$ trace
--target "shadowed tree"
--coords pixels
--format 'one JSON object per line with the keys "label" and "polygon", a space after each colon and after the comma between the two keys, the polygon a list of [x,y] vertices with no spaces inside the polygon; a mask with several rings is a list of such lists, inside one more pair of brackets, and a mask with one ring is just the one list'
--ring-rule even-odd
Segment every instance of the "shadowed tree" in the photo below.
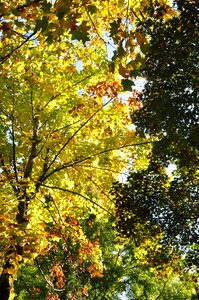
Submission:
{"label": "shadowed tree", "polygon": [[[170,248],[175,247],[179,250],[186,250],[187,266],[198,265],[198,238],[199,198],[198,184],[199,142],[198,138],[199,134],[198,75],[198,1],[174,1],[176,15],[167,20],[161,18],[155,22],[148,32],[150,32],[150,46],[146,52],[146,64],[141,68],[141,72],[147,81],[142,95],[141,108],[132,115],[132,120],[136,127],[137,132],[141,137],[150,136],[154,141],[151,153],[148,157],[149,161],[148,166],[143,169],[132,169],[126,184],[116,184],[114,188],[117,219],[117,229],[123,235],[134,238],[136,243],[141,243],[148,236],[153,236],[158,233],[163,234],[163,246]],[[174,164],[176,169],[170,178],[166,173],[166,169],[170,164]],[[145,30],[149,25],[149,21],[140,24]]]}

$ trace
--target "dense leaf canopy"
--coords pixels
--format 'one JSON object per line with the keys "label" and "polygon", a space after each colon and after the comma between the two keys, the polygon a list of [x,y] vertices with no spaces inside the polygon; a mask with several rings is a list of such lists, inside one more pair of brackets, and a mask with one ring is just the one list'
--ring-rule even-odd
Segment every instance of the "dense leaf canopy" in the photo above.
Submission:
{"label": "dense leaf canopy", "polygon": [[[197,22],[195,1],[177,1],[173,7],[167,0],[130,1],[118,0],[56,0],[7,0],[0,3],[0,74],[0,188],[0,300],[19,300],[38,299],[44,300],[120,299],[123,294],[130,299],[196,299],[196,271],[186,272],[180,252],[185,249],[191,265],[196,264],[195,257],[197,233],[196,217],[198,205],[196,176],[198,159],[197,118]],[[136,171],[131,173],[127,185],[116,184],[114,197],[109,192],[114,182],[130,173],[131,161]],[[144,76],[147,81],[144,93],[137,91],[133,81],[138,76]],[[169,178],[164,169],[172,162],[177,166],[175,177]],[[176,248],[176,239],[180,240],[180,247]],[[118,231],[125,237],[118,237]]]}
{"label": "dense leaf canopy", "polygon": [[[199,215],[198,196],[198,165],[199,161],[198,126],[199,107],[198,102],[198,21],[197,14],[198,10],[196,1],[176,1],[177,15],[165,22],[162,18],[154,25],[150,35],[150,46],[146,54],[146,62],[141,71],[147,81],[143,93],[141,103],[141,109],[132,114],[132,120],[136,126],[140,136],[150,135],[154,140],[152,150],[148,157],[148,166],[144,168],[133,168],[126,184],[119,183],[115,185],[117,216],[117,229],[124,235],[133,237],[137,243],[142,242],[147,236],[159,234],[163,234],[163,245],[170,247],[174,247],[187,252],[187,264],[198,265],[198,219]],[[175,170],[172,176],[168,176],[166,168],[173,165]]]}
{"label": "dense leaf canopy", "polygon": [[199,113],[198,102],[198,9],[196,1],[177,1],[178,9],[178,15],[165,23],[162,18],[156,23],[150,36],[151,41],[149,51],[148,49],[145,65],[142,69],[142,75],[146,78],[147,82],[142,98],[143,108],[133,115],[133,121],[142,132],[163,137],[175,142],[184,143],[190,146],[198,147],[198,120]]}

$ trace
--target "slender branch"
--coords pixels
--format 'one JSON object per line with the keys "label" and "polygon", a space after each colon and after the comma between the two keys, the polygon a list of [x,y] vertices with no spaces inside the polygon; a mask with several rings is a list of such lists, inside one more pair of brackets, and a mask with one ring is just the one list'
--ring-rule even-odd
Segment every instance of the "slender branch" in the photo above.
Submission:
{"label": "slender branch", "polygon": [[56,99],[61,95],[62,95],[63,92],[59,92],[58,94],[52,96],[49,100],[50,101],[46,101],[48,102],[40,109],[38,110],[40,111],[44,110],[50,103]]}
{"label": "slender branch", "polygon": [[56,203],[53,198],[52,196],[52,201],[58,213],[59,217],[60,220],[63,225],[64,223],[61,216],[59,209]]}
{"label": "slender branch", "polygon": [[[50,103],[54,100],[58,98],[60,96],[62,96],[65,91],[64,89],[62,92],[60,92],[57,94],[51,97],[47,103],[40,109],[40,111],[44,110],[48,105]],[[73,87],[74,87],[81,83],[87,79],[93,76],[94,75],[98,74],[98,72],[94,72],[88,75],[82,79],[75,82],[72,86]]]}
{"label": "slender branch", "polygon": [[[116,268],[118,260],[120,256],[123,251],[123,249],[119,249],[117,254],[115,260],[114,264],[110,271],[111,275],[113,274]],[[100,295],[100,299],[104,299],[107,294],[109,290],[109,287],[107,287],[107,288],[102,294],[100,290],[99,294],[98,292],[97,299],[99,299],[99,295]],[[107,280],[108,282],[108,277]]]}
{"label": "slender branch", "polygon": [[143,19],[143,20],[147,18],[143,15],[143,14],[141,10],[139,11]]}
{"label": "slender branch", "polygon": [[85,9],[88,16],[90,20],[90,21],[94,28],[99,38],[105,43],[107,42],[100,36],[100,35],[91,17],[86,6],[85,5]]}
{"label": "slender branch", "polygon": [[36,115],[34,115],[33,102],[33,92],[31,89],[31,99],[32,117],[32,127],[33,125],[32,132],[32,146],[31,150],[26,167],[24,173],[24,178],[26,178],[30,177],[31,173],[32,173],[33,165],[34,158],[37,156],[37,146],[39,142],[38,137],[38,133],[39,117]]}
{"label": "slender branch", "polygon": [[155,298],[155,300],[159,299],[162,295],[162,293],[163,293],[168,282],[168,279],[164,284],[162,290],[161,290],[159,295]]}
{"label": "slender branch", "polygon": [[103,171],[107,171],[113,173],[124,175],[128,175],[128,173],[126,172],[122,172],[111,169],[98,167],[91,165],[86,164],[83,164],[79,165],[79,166],[87,168],[92,168],[97,169]]}
{"label": "slender branch", "polygon": [[101,110],[113,100],[113,98],[112,98],[108,101],[97,110],[82,124],[73,134],[64,144],[54,157],[50,164],[49,165],[45,173],[42,174],[40,178],[40,181],[42,181],[46,174],[62,152],[74,137],[80,132],[82,128],[86,126],[89,121]]}
{"label": "slender branch", "polygon": [[35,35],[37,31],[35,31],[27,37],[23,42],[11,51],[6,55],[0,58],[0,64],[2,64],[8,59],[9,59],[10,56],[16,51],[22,47],[25,43],[31,39],[31,37]]}
{"label": "slender branch", "polygon": [[54,288],[54,286],[53,282],[48,279],[45,275],[39,263],[37,257],[35,260],[39,270],[41,274],[45,280],[48,285],[54,290],[52,291],[56,291],[60,292],[66,290],[64,289],[60,289]]}
{"label": "slender branch", "polygon": [[[64,129],[71,127],[80,122],[80,120],[79,120],[77,121],[76,121],[71,124],[65,125],[52,131],[50,134],[52,134],[56,132],[58,132]],[[66,133],[66,130],[65,131]]]}
{"label": "slender branch", "polygon": [[88,79],[94,75],[98,74],[99,72],[100,71],[95,71],[97,72],[94,72],[90,74],[83,78],[84,79],[79,80],[72,85],[72,87],[74,87],[81,83],[87,79]]}
{"label": "slender branch", "polygon": [[63,188],[55,186],[51,186],[41,183],[43,184],[39,184],[42,186],[47,188],[59,190],[73,194],[81,197],[93,204],[100,208],[101,209],[105,211],[110,215],[114,217],[115,216],[106,209],[107,208],[102,207],[102,206],[91,199],[85,196],[78,192]]}
{"label": "slender branch", "polygon": [[[128,278],[127,280],[120,281],[116,287],[114,287],[114,290],[115,292],[119,290],[124,284],[126,287],[129,282]],[[109,287],[107,287],[107,290],[102,294],[100,291],[96,296],[95,300],[101,300],[102,298],[102,296],[109,296],[107,294],[109,291]],[[108,298],[106,297],[106,299],[108,299],[112,300],[112,298]]]}
{"label": "slender branch", "polygon": [[13,86],[12,93],[12,103],[13,101],[12,106],[13,104],[12,113],[12,123],[11,128],[12,128],[11,132],[12,140],[12,146],[13,152],[12,150],[13,158],[13,162],[15,177],[17,183],[18,181],[17,169],[16,164],[16,149],[15,138],[14,123],[15,119],[14,115],[15,103],[14,92],[14,88]]}
{"label": "slender branch", "polygon": [[27,3],[23,5],[21,5],[13,9],[12,7],[12,10],[8,13],[4,13],[0,14],[0,18],[1,18],[7,15],[12,14],[12,11],[15,10],[19,11],[31,6],[43,1],[44,0],[34,0],[34,1]]}
{"label": "slender branch", "polygon": [[112,151],[116,150],[120,150],[121,149],[130,147],[143,145],[150,144],[154,143],[154,141],[150,141],[148,142],[143,142],[132,144],[126,144],[118,147],[114,147],[109,149],[102,150],[102,151],[97,153],[93,155],[92,156],[92,157],[102,154]]}
{"label": "slender branch", "polygon": [[[44,126],[54,117],[52,116],[56,116],[57,112],[58,111],[54,110],[53,113],[50,114],[48,118],[43,121],[42,124],[41,123],[38,129],[41,130],[43,127],[44,129]],[[38,110],[38,114],[40,111],[41,110]]]}
{"label": "slender branch", "polygon": [[16,30],[11,29],[9,30],[15,33],[24,39],[26,39],[26,35],[24,34],[22,34],[16,31]]}
{"label": "slender branch", "polygon": [[52,212],[46,204],[46,203],[42,201],[42,200],[37,197],[36,198],[37,200],[42,203],[43,208],[46,209],[51,217],[55,224],[57,224],[57,222],[52,213]]}
{"label": "slender branch", "polygon": [[[140,23],[143,23],[143,21],[139,18],[137,14],[133,9],[134,8],[130,8],[131,11],[136,18]],[[146,26],[146,24],[142,24],[143,27],[147,30],[148,30],[149,33],[152,34],[152,32],[149,27]],[[139,11],[143,19],[145,18],[142,12],[143,11]]]}
{"label": "slender branch", "polygon": [[130,147],[139,146],[147,144],[151,144],[155,142],[153,141],[149,141],[151,142],[144,142],[133,144],[124,145],[119,147],[109,148],[111,149],[106,149],[89,156],[84,158],[80,158],[80,159],[75,161],[66,163],[56,168],[46,175],[45,176],[46,172],[42,175],[40,177],[38,181],[38,185],[45,181],[48,178],[55,173],[64,169],[71,167],[73,167],[78,164],[91,159],[94,157],[98,156],[102,154],[116,150],[121,150],[119,149]]}
{"label": "slender branch", "polygon": [[97,187],[100,192],[101,190],[101,193],[105,195],[111,202],[114,202],[109,196],[106,192],[104,192],[101,188],[91,177],[87,176],[88,180],[89,180]]}
{"label": "slender branch", "polygon": [[0,156],[0,160],[1,166],[3,170],[6,175],[7,179],[10,184],[11,187],[16,194],[18,193],[18,190],[15,184],[13,184],[12,179],[9,178],[10,172],[11,171],[8,171],[5,165],[4,158],[3,160],[3,155],[1,152]]}
{"label": "slender branch", "polygon": [[[65,134],[67,130],[67,128],[71,127],[80,122],[80,120],[77,121],[71,124],[63,126],[52,131],[45,136],[45,140],[41,146],[37,153],[37,157],[39,155],[45,146],[47,142],[53,133],[59,132],[60,131],[64,129],[66,129],[63,134],[65,135]],[[39,126],[39,130],[43,127],[44,123],[43,122],[42,126]],[[46,120],[45,123],[47,122]],[[52,115],[51,116],[52,118]]]}

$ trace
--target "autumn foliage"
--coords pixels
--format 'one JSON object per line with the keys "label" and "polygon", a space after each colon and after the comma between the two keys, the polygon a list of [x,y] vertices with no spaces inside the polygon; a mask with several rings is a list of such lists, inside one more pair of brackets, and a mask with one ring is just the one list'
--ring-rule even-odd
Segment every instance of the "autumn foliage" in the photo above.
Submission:
{"label": "autumn foliage", "polygon": [[[176,261],[176,275],[172,277],[169,263],[161,270],[156,268],[153,255],[149,263],[146,259],[145,247],[148,242],[154,250],[156,246],[153,237],[147,234],[138,246],[133,240],[120,237],[115,229],[117,208],[110,192],[114,182],[123,177],[127,178],[131,164],[138,170],[147,165],[155,137],[138,135],[131,119],[131,115],[142,110],[142,100],[143,92],[137,90],[134,81],[141,74],[150,46],[150,34],[157,25],[160,18],[163,24],[178,15],[176,8],[172,8],[168,1],[80,0],[82,1],[14,0],[0,2],[0,44],[1,48],[0,65],[0,189],[0,300],[24,299],[69,300],[92,299],[116,299],[125,291],[142,298],[140,286],[143,286],[142,275],[146,272],[149,285],[155,286],[158,282],[159,290],[146,287],[146,292],[158,297],[166,284],[158,281],[162,275],[172,282],[180,278],[182,269]],[[142,235],[143,219],[137,226],[137,232]],[[185,288],[185,294],[190,296]]]}

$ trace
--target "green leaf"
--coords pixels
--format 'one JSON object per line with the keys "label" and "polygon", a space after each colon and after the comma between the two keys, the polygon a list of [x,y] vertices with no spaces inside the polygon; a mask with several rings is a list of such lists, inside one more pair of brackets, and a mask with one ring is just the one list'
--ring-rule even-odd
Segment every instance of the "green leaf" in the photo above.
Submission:
{"label": "green leaf", "polygon": [[135,78],[140,75],[140,71],[136,69],[134,69],[130,71],[130,76]]}
{"label": "green leaf", "polygon": [[36,30],[41,30],[42,32],[46,30],[48,26],[48,17],[44,16],[43,17],[41,20],[37,20],[36,23]]}
{"label": "green leaf", "polygon": [[74,40],[82,41],[83,43],[84,45],[86,41],[89,41],[88,33],[85,34],[80,31],[77,30],[73,30],[70,32],[72,36],[73,41]]}
{"label": "green leaf", "polygon": [[126,52],[123,47],[122,44],[123,41],[121,41],[119,45],[117,50],[114,51],[114,54],[112,58],[112,61],[116,60],[118,57],[121,58],[125,56],[126,54]]}
{"label": "green leaf", "polygon": [[52,6],[53,5],[49,2],[45,1],[42,3],[42,9],[44,13],[49,13]]}
{"label": "green leaf", "polygon": [[132,85],[134,85],[134,82],[132,80],[126,79],[122,79],[121,83],[123,87],[124,91],[132,91]]}
{"label": "green leaf", "polygon": [[118,57],[122,57],[126,55],[126,52],[123,47],[122,44],[123,41],[122,40],[118,48],[118,49],[117,53],[118,51]]}
{"label": "green leaf", "polygon": [[63,19],[64,16],[68,13],[68,9],[64,6],[59,6],[61,7],[58,7],[56,14],[59,20]]}
{"label": "green leaf", "polygon": [[141,43],[140,48],[143,54],[146,54],[147,53],[149,48],[149,44],[145,43]]}
{"label": "green leaf", "polygon": [[14,14],[16,16],[20,15],[19,14],[19,10],[17,10],[16,8],[12,10],[12,14]]}
{"label": "green leaf", "polygon": [[48,32],[47,35],[46,41],[49,45],[50,44],[53,42],[54,38],[51,32]]}
{"label": "green leaf", "polygon": [[17,27],[23,27],[24,26],[24,22],[21,22],[17,20],[16,19],[15,24]]}
{"label": "green leaf", "polygon": [[115,21],[111,23],[110,24],[110,36],[112,37],[117,34],[120,30],[120,28],[121,20],[123,19],[119,18],[118,17],[117,21]]}
{"label": "green leaf", "polygon": [[87,26],[87,22],[85,21],[83,21],[81,25],[76,28],[78,29],[74,30],[71,30],[72,38],[74,40],[82,41],[83,43],[84,44],[86,43],[84,42],[91,40],[89,39],[89,35],[88,31],[90,28],[91,27]]}
{"label": "green leaf", "polygon": [[93,14],[97,12],[97,7],[94,5],[89,5],[88,4],[87,9],[90,14]]}

